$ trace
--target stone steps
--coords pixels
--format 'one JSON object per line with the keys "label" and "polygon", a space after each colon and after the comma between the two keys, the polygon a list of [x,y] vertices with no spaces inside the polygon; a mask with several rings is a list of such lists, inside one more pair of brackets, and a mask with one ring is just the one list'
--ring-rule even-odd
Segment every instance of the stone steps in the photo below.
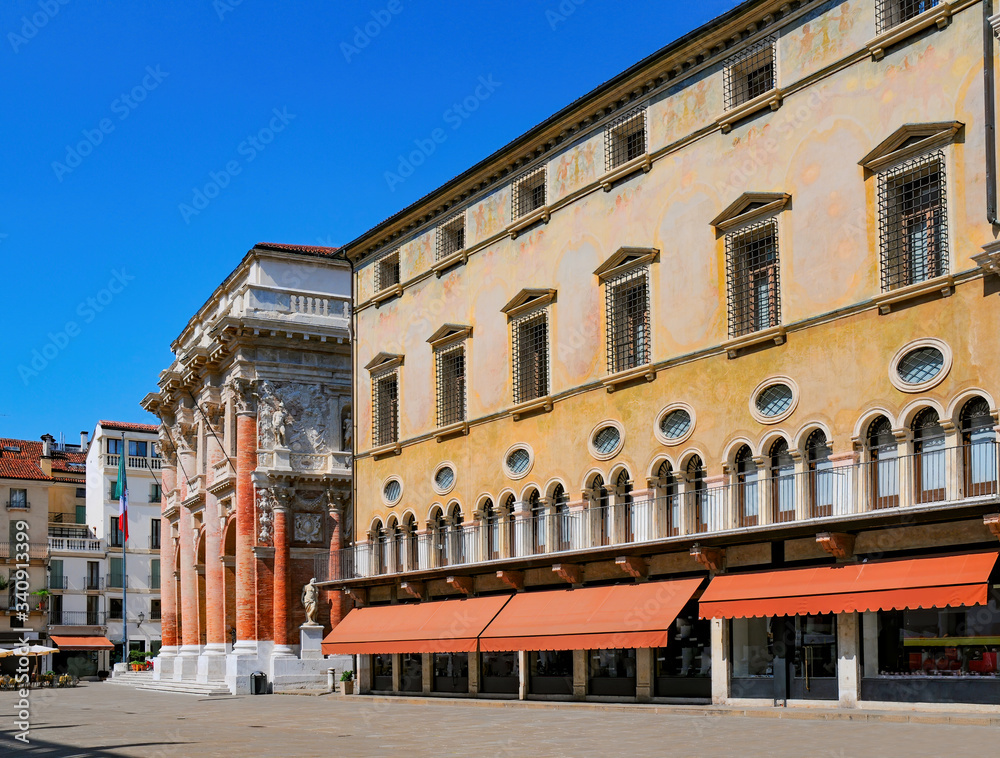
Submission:
{"label": "stone steps", "polygon": [[141,684],[136,688],[142,690],[195,695],[206,697],[231,696],[231,692],[225,682],[205,682],[166,680],[150,681]]}
{"label": "stone steps", "polygon": [[119,672],[105,681],[112,684],[137,687],[147,683],[153,683],[153,671],[143,672],[130,672]]}

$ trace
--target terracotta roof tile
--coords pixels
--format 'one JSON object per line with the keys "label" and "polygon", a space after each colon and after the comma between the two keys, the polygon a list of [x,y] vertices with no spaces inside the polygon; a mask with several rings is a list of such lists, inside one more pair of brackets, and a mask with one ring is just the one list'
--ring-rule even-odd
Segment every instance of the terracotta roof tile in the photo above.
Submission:
{"label": "terracotta roof tile", "polygon": [[297,252],[315,255],[332,256],[341,248],[337,247],[312,246],[281,243],[259,242],[254,247],[259,248],[290,252]]}
{"label": "terracotta roof tile", "polygon": [[38,464],[42,451],[42,442],[34,441],[0,438],[0,478],[6,478],[47,481],[52,478],[44,474]]}
{"label": "terracotta roof tile", "polygon": [[107,430],[130,431],[152,433],[158,433],[159,429],[157,425],[126,422],[119,422],[106,420],[102,420],[98,422],[101,427]]}

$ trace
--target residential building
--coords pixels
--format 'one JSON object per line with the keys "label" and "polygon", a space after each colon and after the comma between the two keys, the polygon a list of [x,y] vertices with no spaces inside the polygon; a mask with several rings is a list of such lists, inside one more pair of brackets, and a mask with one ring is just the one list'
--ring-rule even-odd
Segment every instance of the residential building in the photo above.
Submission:
{"label": "residential building", "polygon": [[323,660],[320,648],[323,626],[340,620],[342,596],[309,599],[316,612],[310,621],[303,600],[319,556],[325,572],[331,549],[339,549],[343,519],[349,517],[351,470],[351,409],[350,266],[333,258],[334,248],[264,243],[255,246],[191,319],[171,347],[176,359],[159,377],[159,391],[146,396],[141,405],[161,419],[163,559],[163,644],[154,675],[163,687],[217,686],[235,693],[249,693],[252,672],[263,672],[273,690],[324,686],[331,661]]}
{"label": "residential building", "polygon": [[324,586],[348,594],[354,607],[326,639],[323,651],[359,655],[361,691],[767,704],[810,700],[869,706],[916,702],[1000,704],[998,594],[997,409],[1000,245],[996,235],[995,32],[1000,23],[986,2],[785,2],[747,1],[636,64],[341,249],[354,268],[355,543],[332,555]]}
{"label": "residential building", "polygon": [[[109,663],[124,660],[125,624],[128,628],[129,650],[157,654],[161,645],[160,548],[160,510],[161,460],[158,448],[158,427],[154,425],[101,420],[95,426],[86,460],[86,500],[87,532],[62,545],[63,549],[75,548],[71,571],[66,574],[65,583],[73,588],[73,597],[68,599],[63,614],[73,614],[72,621],[102,621],[106,636],[113,646]],[[121,457],[125,457],[128,492],[128,541],[120,528],[120,503],[116,491]]]}

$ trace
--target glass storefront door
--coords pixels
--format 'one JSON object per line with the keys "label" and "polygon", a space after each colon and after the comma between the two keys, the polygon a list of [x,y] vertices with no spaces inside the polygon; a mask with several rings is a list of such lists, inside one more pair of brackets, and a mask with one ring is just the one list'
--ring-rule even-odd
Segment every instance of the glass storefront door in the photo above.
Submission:
{"label": "glass storefront door", "polygon": [[401,667],[400,688],[402,692],[422,692],[422,654],[416,653],[402,654],[400,658]]}
{"label": "glass storefront door", "polygon": [[378,691],[393,691],[392,660],[393,656],[390,654],[374,654],[371,661],[373,678],[373,690]]}
{"label": "glass storefront door", "polygon": [[754,618],[739,618],[731,620],[731,697],[736,698],[767,698],[779,701],[791,699],[838,699],[836,619],[833,615],[811,616]]}
{"label": "glass storefront door", "polygon": [[839,699],[839,688],[837,670],[837,652],[836,619],[834,615],[798,616],[788,620],[794,622],[794,638],[789,695],[789,699]]}

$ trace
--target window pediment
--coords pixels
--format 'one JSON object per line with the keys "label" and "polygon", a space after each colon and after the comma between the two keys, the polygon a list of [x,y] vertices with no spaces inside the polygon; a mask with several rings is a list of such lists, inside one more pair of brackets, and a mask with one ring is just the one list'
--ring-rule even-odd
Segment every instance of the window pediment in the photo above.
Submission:
{"label": "window pediment", "polygon": [[555,301],[556,289],[522,289],[522,290],[509,301],[501,310],[509,318],[513,318],[535,308],[541,307]]}
{"label": "window pediment", "polygon": [[447,323],[434,332],[426,341],[435,348],[449,343],[467,338],[472,335],[472,326]]}
{"label": "window pediment", "polygon": [[903,125],[859,161],[859,165],[872,172],[877,171],[887,166],[953,142],[964,126],[963,122],[954,121]]}
{"label": "window pediment", "polygon": [[761,192],[747,192],[742,195],[715,218],[711,221],[711,225],[719,231],[726,231],[735,227],[779,212],[784,209],[791,200],[791,195],[787,193]]}
{"label": "window pediment", "polygon": [[399,354],[392,354],[384,352],[379,352],[365,367],[370,373],[374,373],[380,371],[397,367],[402,365],[404,356]]}
{"label": "window pediment", "polygon": [[594,272],[601,281],[611,278],[632,268],[648,264],[655,260],[658,256],[660,251],[656,248],[638,247],[621,247],[598,267]]}

